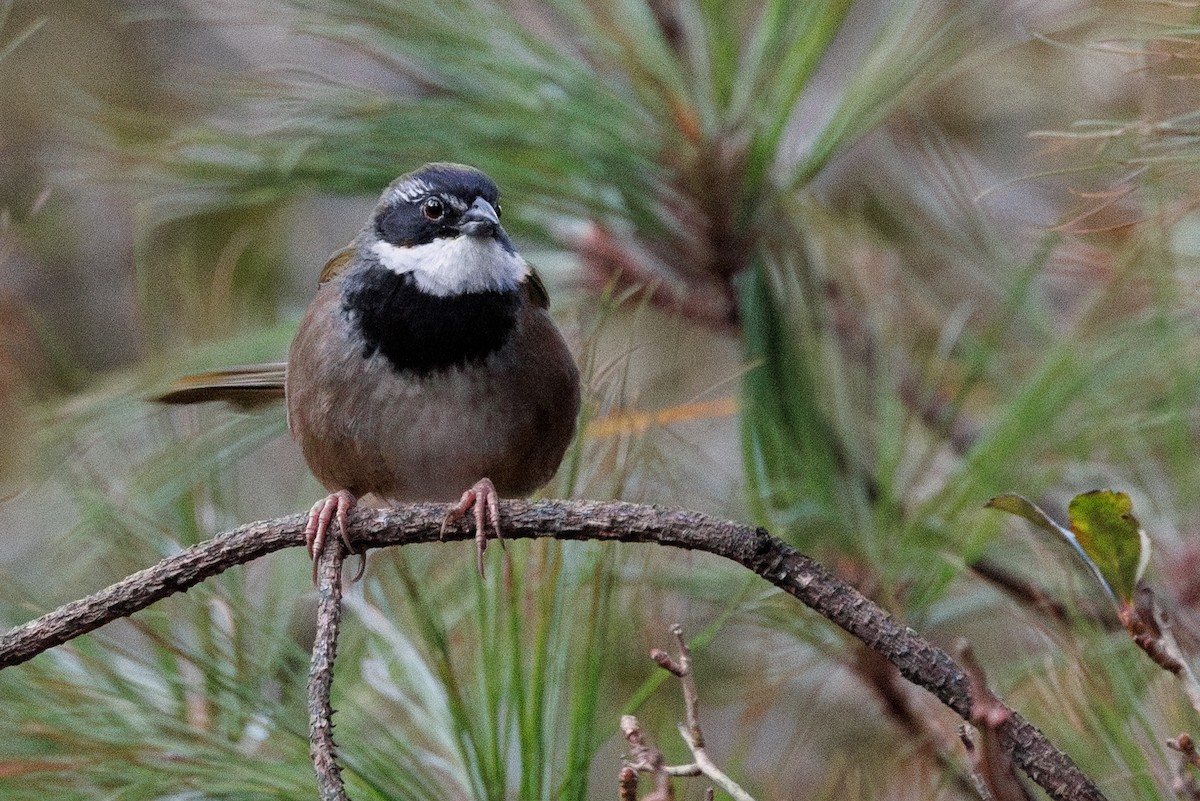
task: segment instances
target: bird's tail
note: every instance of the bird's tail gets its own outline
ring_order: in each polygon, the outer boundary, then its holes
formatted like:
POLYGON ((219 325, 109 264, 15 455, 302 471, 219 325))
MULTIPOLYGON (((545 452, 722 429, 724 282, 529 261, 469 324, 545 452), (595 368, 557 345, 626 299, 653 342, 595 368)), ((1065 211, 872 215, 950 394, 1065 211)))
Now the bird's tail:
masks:
POLYGON ((189 404, 213 401, 225 401, 244 408, 252 408, 284 397, 286 362, 233 367, 186 376, 175 380, 167 391, 151 398, 159 402, 171 404, 189 404))

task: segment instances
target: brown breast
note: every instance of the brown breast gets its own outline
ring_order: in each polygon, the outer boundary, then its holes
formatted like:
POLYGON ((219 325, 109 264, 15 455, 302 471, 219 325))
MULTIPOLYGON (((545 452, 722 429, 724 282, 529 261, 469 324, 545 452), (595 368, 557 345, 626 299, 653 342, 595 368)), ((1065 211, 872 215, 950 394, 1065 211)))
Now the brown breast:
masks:
POLYGON ((572 437, 580 401, 578 371, 562 337, 546 311, 524 296, 512 333, 503 346, 483 361, 419 376, 399 370, 379 351, 365 355, 361 335, 341 309, 340 280, 323 284, 306 314, 290 350, 287 378, 288 424, 315 476, 330 490, 346 489, 358 496, 370 492, 391 500, 453 501, 479 478, 489 477, 502 495, 518 495, 530 493, 553 476, 572 437))

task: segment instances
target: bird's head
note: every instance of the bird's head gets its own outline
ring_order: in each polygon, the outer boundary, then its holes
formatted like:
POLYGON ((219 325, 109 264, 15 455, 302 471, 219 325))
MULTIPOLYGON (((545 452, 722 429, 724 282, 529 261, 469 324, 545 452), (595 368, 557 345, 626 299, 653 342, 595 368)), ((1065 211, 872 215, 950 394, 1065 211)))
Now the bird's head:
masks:
POLYGON ((358 242, 365 257, 398 274, 410 274, 419 289, 431 295, 447 296, 473 292, 514 290, 528 274, 525 260, 516 253, 500 221, 499 189, 491 178, 473 167, 449 163, 430 163, 397 179, 385 190, 358 242))

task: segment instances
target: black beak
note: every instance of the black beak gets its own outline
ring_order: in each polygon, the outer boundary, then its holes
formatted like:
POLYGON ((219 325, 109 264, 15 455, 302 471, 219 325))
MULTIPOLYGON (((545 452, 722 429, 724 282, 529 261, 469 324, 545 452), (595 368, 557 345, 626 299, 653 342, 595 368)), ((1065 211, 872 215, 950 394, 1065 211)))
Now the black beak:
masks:
POLYGON ((462 216, 459 228, 464 235, 475 237, 493 237, 500 228, 499 218, 493 206, 480 196, 462 216))

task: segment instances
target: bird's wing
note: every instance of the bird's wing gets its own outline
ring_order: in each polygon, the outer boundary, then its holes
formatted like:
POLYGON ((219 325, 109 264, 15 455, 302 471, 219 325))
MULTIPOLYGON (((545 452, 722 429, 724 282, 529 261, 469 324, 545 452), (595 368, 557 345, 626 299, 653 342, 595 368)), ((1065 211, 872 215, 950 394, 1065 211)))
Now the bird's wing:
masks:
POLYGON ((549 309, 550 301, 547 290, 543 282, 535 268, 531 265, 528 265, 528 274, 525 283, 526 290, 531 301, 537 306, 543 309, 549 309))
POLYGON ((319 276, 319 284, 324 284, 338 275, 352 259, 356 251, 356 247, 352 245, 344 248, 338 251, 329 258, 325 264, 319 276))
POLYGON ((152 398, 159 402, 171 404, 188 404, 215 401, 225 401, 244 408, 250 408, 284 397, 286 362, 234 367, 186 376, 174 381, 167 391, 152 398))

